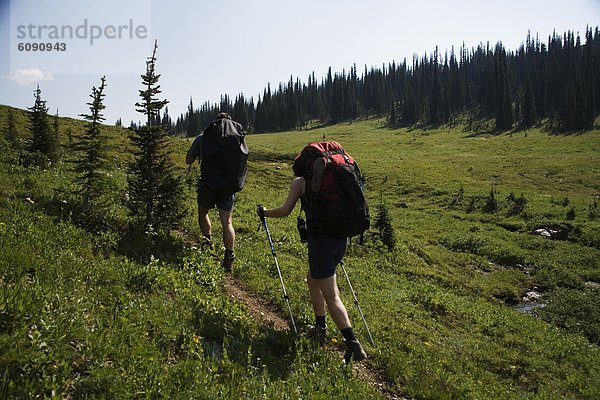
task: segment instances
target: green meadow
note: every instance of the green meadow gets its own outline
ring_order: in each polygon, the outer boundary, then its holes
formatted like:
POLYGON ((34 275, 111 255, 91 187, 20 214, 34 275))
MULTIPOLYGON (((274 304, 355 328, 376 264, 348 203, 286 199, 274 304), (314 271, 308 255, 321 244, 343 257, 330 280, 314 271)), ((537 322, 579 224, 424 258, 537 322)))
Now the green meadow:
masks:
MULTIPOLYGON (((502 134, 466 132, 459 126, 430 130, 387 127, 383 120, 369 120, 283 133, 247 136, 251 152, 247 187, 238 195, 234 215, 237 238, 233 277, 287 318, 287 309, 264 230, 257 231, 256 204, 277 207, 284 201, 292 178, 292 158, 310 141, 337 140, 360 164, 374 221, 378 204, 384 204, 391 214, 397 245, 390 251, 373 228, 365 234, 363 242, 353 238, 344 261, 376 345, 371 345, 341 270, 337 281, 356 331, 370 357, 366 362, 399 397, 422 399, 595 399, 600 397, 600 189, 600 131, 557 136, 537 129, 502 134), (540 295, 529 313, 517 311, 528 291, 540 295), (540 228, 557 233, 553 239, 532 233, 540 228)), ((220 250, 214 256, 189 244, 199 236, 194 188, 199 168, 187 172, 183 160, 191 139, 173 138, 173 154, 185 182, 189 212, 177 234, 148 253, 124 233, 127 223, 124 202, 130 148, 125 128, 107 127, 111 142, 108 196, 112 201, 102 229, 86 229, 73 215, 73 177, 68 160, 46 171, 18 166, 18 155, 4 150, 0 156, 0 398, 229 398, 349 399, 386 398, 372 384, 361 379, 355 368, 344 366, 336 350, 343 338, 330 328, 327 349, 319 349, 304 336, 281 332, 252 318, 246 306, 228 297, 222 290, 224 272, 219 268, 220 250)), ((301 333, 314 321, 306 289, 307 256, 295 228, 299 205, 288 218, 268 220, 293 312, 301 333)), ((61 141, 83 130, 83 122, 61 118, 61 141)), ((25 138, 25 113, 15 109, 18 128, 25 138)), ((0 106, 0 130, 5 126, 7 108, 0 106)), ((220 236, 216 213, 211 213, 215 238, 220 236)))

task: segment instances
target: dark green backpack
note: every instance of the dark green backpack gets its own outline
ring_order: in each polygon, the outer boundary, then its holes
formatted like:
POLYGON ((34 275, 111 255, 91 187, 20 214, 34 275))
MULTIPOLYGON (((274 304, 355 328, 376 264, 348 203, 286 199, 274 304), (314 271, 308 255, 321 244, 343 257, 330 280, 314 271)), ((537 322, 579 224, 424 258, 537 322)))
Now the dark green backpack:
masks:
POLYGON ((228 118, 214 120, 204 131, 202 141, 201 178, 203 182, 215 193, 220 196, 227 196, 243 190, 247 174, 247 162, 249 150, 245 142, 246 133, 241 124, 228 118))

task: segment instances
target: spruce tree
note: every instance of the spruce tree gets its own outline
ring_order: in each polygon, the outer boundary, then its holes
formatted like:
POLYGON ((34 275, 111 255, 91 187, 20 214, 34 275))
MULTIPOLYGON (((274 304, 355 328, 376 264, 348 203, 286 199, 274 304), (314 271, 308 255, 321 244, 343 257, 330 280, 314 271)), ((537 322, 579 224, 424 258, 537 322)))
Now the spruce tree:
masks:
POLYGON ((187 121, 186 132, 186 136, 191 137, 196 137, 199 133, 199 123, 197 115, 194 109, 193 102, 192 98, 190 96, 190 101, 188 106, 187 121))
POLYGON ((391 107, 390 105, 390 110, 388 118, 388 123, 393 126, 394 125, 396 124, 398 119, 397 115, 395 102, 392 102, 391 107))
POLYGON ((69 127, 69 128, 66 129, 65 134, 65 135, 67 139, 67 144, 68 146, 72 146, 74 142, 73 139, 73 129, 69 127))
POLYGON ((169 135, 173 135, 173 129, 171 117, 169 116, 168 107, 165 107, 165 110, 160 123, 165 126, 169 135))
POLYGON ((14 114, 11 108, 8 108, 7 119, 7 126, 5 132, 5 137, 11 149, 16 150, 21 150, 21 144, 19 136, 16 129, 16 124, 14 114))
POLYGON ((402 118, 401 118, 403 125, 407 126, 411 126, 417 122, 417 113, 416 106, 415 93, 414 89, 410 83, 406 89, 403 103, 402 114, 402 118))
POLYGON ((146 124, 134 130, 131 136, 132 143, 136 148, 134 159, 128 168, 129 205, 130 215, 135 221, 142 224, 141 228, 148 232, 153 231, 160 234, 168 234, 173 226, 184 216, 183 205, 183 184, 181 178, 176 175, 174 164, 170 157, 169 140, 164 125, 156 123, 158 113, 168 102, 157 97, 161 92, 158 82, 160 75, 155 71, 157 43, 155 43, 152 55, 147 61, 146 73, 141 76, 144 90, 139 90, 141 101, 136 103, 137 111, 144 115, 146 124))
POLYGON ((374 225, 378 232, 380 238, 384 244, 385 244, 389 251, 393 251, 395 247, 396 243, 395 231, 392 224, 392 220, 388 209, 383 200, 383 194, 381 194, 381 202, 377 205, 376 210, 377 212, 374 225))
POLYGON ((59 150, 58 141, 53 132, 50 128, 48 118, 48 108, 46 105, 46 101, 41 99, 41 91, 38 84, 34 93, 35 101, 33 106, 29 108, 29 127, 32 137, 31 143, 27 149, 31 154, 31 164, 41 167, 45 167, 58 161, 58 156, 59 150))
POLYGON ((507 67, 507 59, 506 52, 501 44, 497 43, 495 51, 495 82, 496 104, 496 128, 499 130, 506 130, 511 128, 513 123, 512 104, 509 91, 509 81, 507 67))
POLYGON ((439 75, 438 50, 437 46, 434 55, 433 61, 430 65, 431 71, 431 78, 432 90, 429 99, 428 120, 428 124, 434 125, 438 125, 441 121, 442 96, 441 91, 441 87, 439 75))
POLYGON ((492 187, 490 191, 488 196, 485 201, 484 211, 490 213, 491 213, 497 210, 498 206, 497 200, 496 197, 496 190, 494 185, 492 185, 492 187))
POLYGON ((57 154, 56 156, 58 160, 59 159, 61 158, 60 139, 60 122, 58 109, 57 109, 55 114, 52 119, 52 134, 53 146, 55 146, 57 154))
POLYGON ((102 76, 100 86, 97 88, 94 86, 90 95, 92 101, 87 104, 90 110, 90 114, 80 114, 88 123, 84 134, 78 137, 73 146, 78 155, 75 161, 75 165, 74 169, 77 175, 75 182, 80 186, 78 193, 82 196, 83 210, 86 211, 91 203, 98 205, 104 191, 105 181, 103 173, 107 160, 106 138, 102 124, 105 119, 102 112, 106 107, 103 103, 103 98, 105 97, 104 90, 106 86, 106 79, 102 76))
POLYGON ((531 127, 536 124, 536 119, 535 100, 532 85, 530 80, 529 80, 525 91, 523 97, 523 102, 521 106, 522 107, 521 111, 523 116, 522 119, 522 125, 527 128, 531 127))

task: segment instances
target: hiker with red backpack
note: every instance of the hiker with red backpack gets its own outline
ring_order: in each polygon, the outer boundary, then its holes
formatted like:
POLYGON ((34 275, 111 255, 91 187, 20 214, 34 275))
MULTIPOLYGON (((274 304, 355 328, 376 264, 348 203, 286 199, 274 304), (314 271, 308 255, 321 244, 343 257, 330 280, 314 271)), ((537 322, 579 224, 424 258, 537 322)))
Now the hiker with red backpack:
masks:
POLYGON ((343 259, 347 244, 347 238, 364 232, 369 227, 369 218, 368 207, 362 189, 362 178, 357 164, 337 142, 320 142, 308 144, 294 161, 293 170, 296 177, 292 180, 291 187, 286 200, 282 206, 270 209, 258 206, 257 213, 261 220, 267 218, 281 218, 290 214, 299 199, 301 203, 301 211, 305 212, 306 218, 305 233, 303 219, 298 216, 298 227, 302 240, 308 243, 309 270, 307 274, 307 281, 312 306, 315 314, 316 322, 313 334, 320 343, 324 343, 326 335, 326 305, 333 320, 345 339, 346 347, 344 358, 346 362, 364 360, 366 356, 361 344, 356 338, 346 309, 340 297, 336 279, 336 267, 343 259))
POLYGON ((203 237, 204 245, 212 248, 211 223, 208 213, 210 209, 217 207, 223 232, 223 243, 226 250, 221 264, 227 272, 231 272, 234 259, 235 232, 232 221, 232 215, 235 199, 235 194, 243 188, 247 173, 248 148, 245 142, 246 133, 242 125, 235 121, 227 113, 222 112, 216 118, 194 141, 186 155, 186 162, 190 167, 197 159, 201 164, 201 177, 197 188, 198 220, 203 237))

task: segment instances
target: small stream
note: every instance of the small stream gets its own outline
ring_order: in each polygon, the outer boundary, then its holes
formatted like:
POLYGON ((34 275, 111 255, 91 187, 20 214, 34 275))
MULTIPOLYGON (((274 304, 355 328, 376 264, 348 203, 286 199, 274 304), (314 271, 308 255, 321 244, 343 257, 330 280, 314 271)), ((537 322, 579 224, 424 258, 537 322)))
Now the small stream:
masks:
POLYGON ((513 307, 513 309, 519 312, 527 314, 533 314, 536 309, 542 308, 546 306, 548 304, 545 302, 524 302, 513 307))
POLYGON ((542 294, 535 290, 530 290, 525 292, 522 298, 522 302, 519 304, 513 307, 513 309, 519 312, 527 314, 533 315, 536 309, 542 308, 546 306, 548 303, 542 300, 542 294))
MULTIPOLYGON (((523 294, 522 302, 511 308, 519 312, 535 316, 535 310, 546 307, 547 303, 542 297, 542 293, 535 290, 529 290, 523 294)), ((600 283, 592 281, 588 281, 584 283, 584 288, 591 289, 596 289, 600 288, 600 283)))

